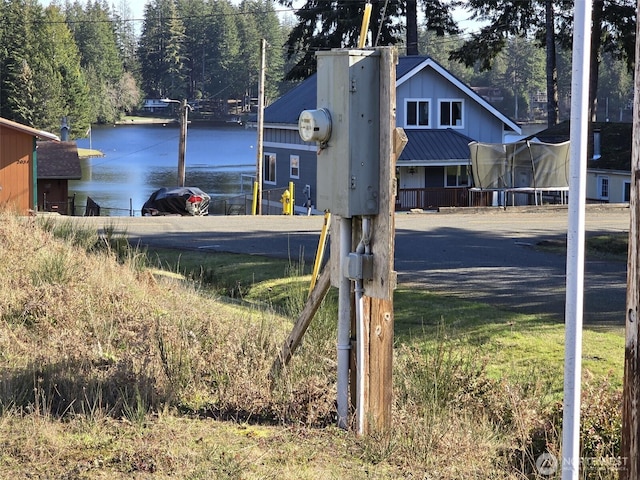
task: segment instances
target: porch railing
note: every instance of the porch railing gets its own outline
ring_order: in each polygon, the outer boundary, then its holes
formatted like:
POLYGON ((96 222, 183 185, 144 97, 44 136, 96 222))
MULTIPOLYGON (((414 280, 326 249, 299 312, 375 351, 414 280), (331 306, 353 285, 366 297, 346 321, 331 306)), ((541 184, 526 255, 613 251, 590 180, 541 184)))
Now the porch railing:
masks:
MULTIPOLYGON (((440 207, 464 207, 469 206, 469 195, 467 187, 445 188, 409 188, 399 189, 396 202, 396 210, 403 211, 407 211, 413 209, 421 209, 425 210, 436 209, 440 207)), ((484 200, 474 195, 474 203, 484 200)))

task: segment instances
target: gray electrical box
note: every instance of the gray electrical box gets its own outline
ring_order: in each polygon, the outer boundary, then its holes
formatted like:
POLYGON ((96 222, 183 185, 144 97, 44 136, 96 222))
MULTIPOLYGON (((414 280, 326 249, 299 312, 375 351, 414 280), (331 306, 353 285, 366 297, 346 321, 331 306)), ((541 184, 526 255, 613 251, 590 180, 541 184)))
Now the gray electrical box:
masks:
POLYGON ((317 208, 345 218, 356 216, 377 215, 379 208, 379 170, 380 154, 379 150, 380 112, 379 88, 380 82, 380 52, 373 50, 344 50, 317 52, 317 108, 326 110, 330 116, 330 138, 321 144, 317 159, 317 208))

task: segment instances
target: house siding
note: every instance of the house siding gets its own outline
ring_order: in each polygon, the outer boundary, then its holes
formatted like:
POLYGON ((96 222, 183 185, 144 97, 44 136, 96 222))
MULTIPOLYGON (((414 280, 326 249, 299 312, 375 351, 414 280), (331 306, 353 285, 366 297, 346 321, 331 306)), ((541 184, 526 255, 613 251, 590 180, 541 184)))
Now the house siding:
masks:
POLYGON ((587 171, 586 189, 588 201, 610 203, 629 203, 625 198, 625 183, 630 183, 631 179, 631 173, 617 170, 595 169, 591 169, 587 171), (601 198, 598 184, 600 176, 608 178, 608 197, 605 199, 601 198))
MULTIPOLYGON (((264 152, 276 155, 276 184, 265 184, 264 190, 286 188, 292 180, 294 183, 294 205, 297 207, 303 207, 305 203, 306 199, 304 192, 305 185, 310 185, 312 202, 314 206, 316 199, 315 192, 315 188, 317 176, 316 169, 316 150, 283 148, 273 146, 265 141, 264 152), (298 178, 292 178, 290 170, 290 155, 297 155, 299 158, 299 173, 298 178)), ((304 144, 300 146, 304 149, 304 144)))
POLYGON ((34 178, 33 174, 34 150, 34 139, 31 135, 18 131, 0 126, 0 188, 0 205, 8 207, 15 210, 21 214, 25 214, 30 209, 34 209, 34 178))
POLYGON ((485 143, 502 143, 504 135, 502 122, 495 117, 486 114, 486 110, 473 99, 433 70, 426 68, 400 85, 397 90, 397 125, 404 127, 405 121, 405 99, 409 98, 413 99, 420 98, 430 99, 431 129, 438 128, 438 100, 443 99, 460 99, 464 101, 463 112, 463 128, 455 130, 465 135, 485 143))
MULTIPOLYGON (((300 137, 297 129, 287 128, 271 128, 267 127, 264 131, 264 140, 265 144, 272 143, 295 145, 303 146, 305 144, 300 137)), ((307 143, 306 145, 312 145, 307 143)))

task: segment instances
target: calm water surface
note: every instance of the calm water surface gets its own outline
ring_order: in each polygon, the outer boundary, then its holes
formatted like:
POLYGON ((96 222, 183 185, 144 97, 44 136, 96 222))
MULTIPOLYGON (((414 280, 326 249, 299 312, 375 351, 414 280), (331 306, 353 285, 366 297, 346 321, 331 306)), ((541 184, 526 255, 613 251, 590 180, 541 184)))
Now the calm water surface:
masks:
MULTIPOLYGON (((104 153, 104 157, 81 160, 82 180, 69 182, 70 195, 76 194, 76 214, 83 214, 87 196, 91 197, 103 210, 103 215, 128 215, 130 203, 136 215, 140 215, 141 208, 152 192, 162 187, 177 186, 179 125, 160 125, 126 125, 93 127, 91 138, 77 140, 78 147, 98 149, 104 153)), ((255 130, 237 126, 219 127, 190 124, 188 128, 185 161, 185 185, 197 187, 208 193, 212 199, 211 213, 222 213, 225 199, 243 193, 251 193, 251 175, 255 175, 257 134, 255 130)))

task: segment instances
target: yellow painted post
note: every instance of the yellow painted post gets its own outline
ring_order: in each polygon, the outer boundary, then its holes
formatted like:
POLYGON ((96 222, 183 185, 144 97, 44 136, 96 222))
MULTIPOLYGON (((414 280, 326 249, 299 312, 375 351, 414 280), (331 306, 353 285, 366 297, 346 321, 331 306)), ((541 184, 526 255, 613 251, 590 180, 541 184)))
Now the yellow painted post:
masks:
POLYGON ((372 7, 371 3, 366 3, 361 28, 358 44, 358 48, 362 49, 365 45, 366 41, 367 32, 369 25, 372 7))
POLYGON ((289 213, 290 215, 294 215, 295 211, 295 196, 294 198, 295 192, 294 183, 290 181, 289 184, 290 204, 290 208, 289 213))
POLYGON ((258 182, 254 182, 253 190, 252 209, 252 215, 256 215, 257 213, 258 194, 258 190, 259 186, 258 182))
POLYGON ((325 212, 324 219, 324 224, 321 233, 315 259, 309 292, 310 296, 314 288, 318 278, 326 246, 326 241, 330 226, 331 216, 331 212, 325 212))

